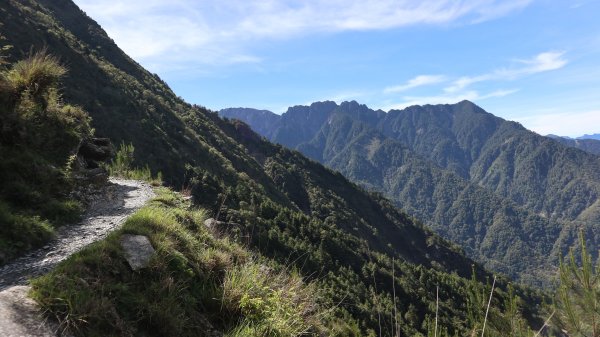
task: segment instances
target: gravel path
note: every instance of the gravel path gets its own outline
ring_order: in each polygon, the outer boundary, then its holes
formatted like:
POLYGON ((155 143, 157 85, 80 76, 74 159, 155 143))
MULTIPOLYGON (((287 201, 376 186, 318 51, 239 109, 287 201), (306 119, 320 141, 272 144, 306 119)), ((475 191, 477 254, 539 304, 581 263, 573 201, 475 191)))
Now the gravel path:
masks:
POLYGON ((127 217, 140 208, 154 195, 152 188, 148 184, 137 181, 111 178, 111 183, 101 195, 90 204, 80 223, 61 227, 57 232, 56 238, 45 246, 0 268, 0 336, 4 337, 31 336, 56 336, 56 325, 44 320, 39 311, 35 302, 26 296, 29 290, 29 286, 24 286, 30 278, 47 273, 60 262, 89 244, 104 238, 107 234, 122 224, 127 217))
POLYGON ((106 192, 103 196, 91 204, 79 224, 64 226, 59 228, 55 239, 42 248, 28 254, 0 268, 0 291, 12 286, 26 284, 28 279, 47 273, 57 264, 89 244, 103 238, 110 232, 123 223, 126 218, 142 206, 154 195, 151 186, 142 182, 131 180, 125 180, 112 178, 106 192))

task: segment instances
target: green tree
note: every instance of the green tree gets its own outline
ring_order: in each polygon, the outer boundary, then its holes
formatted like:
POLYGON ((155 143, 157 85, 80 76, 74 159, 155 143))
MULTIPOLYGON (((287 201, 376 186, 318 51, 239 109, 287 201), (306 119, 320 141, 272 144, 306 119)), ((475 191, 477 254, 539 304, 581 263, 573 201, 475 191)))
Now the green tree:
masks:
POLYGON ((568 261, 561 261, 560 266, 560 285, 558 289, 555 303, 556 309, 555 321, 558 327, 569 337, 600 337, 600 278, 598 265, 594 266, 592 256, 588 253, 583 235, 581 231, 579 236, 581 251, 581 266, 578 265, 573 249, 570 251, 568 261))

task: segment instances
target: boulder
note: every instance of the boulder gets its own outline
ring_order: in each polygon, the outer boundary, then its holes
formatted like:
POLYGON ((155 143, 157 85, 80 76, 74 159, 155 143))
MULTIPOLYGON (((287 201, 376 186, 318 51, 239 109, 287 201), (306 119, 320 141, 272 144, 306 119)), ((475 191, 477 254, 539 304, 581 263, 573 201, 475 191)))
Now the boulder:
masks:
POLYGON ((123 234, 121 238, 121 245, 125 253, 125 257, 131 268, 135 271, 146 267, 155 252, 154 248, 147 237, 142 235, 123 234))
POLYGON ((205 220, 204 223, 205 226, 210 229, 212 228, 220 222, 212 218, 209 218, 205 220))

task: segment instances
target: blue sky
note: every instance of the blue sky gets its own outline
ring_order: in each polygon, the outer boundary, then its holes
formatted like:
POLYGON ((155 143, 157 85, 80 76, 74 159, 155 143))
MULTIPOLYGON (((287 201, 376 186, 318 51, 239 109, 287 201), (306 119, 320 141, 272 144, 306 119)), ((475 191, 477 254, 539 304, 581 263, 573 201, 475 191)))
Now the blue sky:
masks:
POLYGON ((228 107, 252 107, 282 113, 290 106, 322 100, 352 100, 386 110, 420 104, 454 103, 463 99, 471 100, 490 112, 507 119, 514 120, 541 134, 551 133, 570 136, 600 132, 600 1, 492 0, 451 1, 353 0, 258 1, 240 0, 74 0, 80 7, 100 24, 122 49, 149 70, 160 75, 178 95, 191 102, 216 110, 228 107))

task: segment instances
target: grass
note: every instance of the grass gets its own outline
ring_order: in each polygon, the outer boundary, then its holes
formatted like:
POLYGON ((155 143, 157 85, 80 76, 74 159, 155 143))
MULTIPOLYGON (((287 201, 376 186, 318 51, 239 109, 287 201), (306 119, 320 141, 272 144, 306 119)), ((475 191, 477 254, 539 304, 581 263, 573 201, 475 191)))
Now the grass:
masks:
POLYGON ((245 248, 226 237, 217 237, 204 226, 205 211, 191 208, 179 195, 164 188, 159 188, 155 199, 128 219, 121 229, 69 258, 52 272, 32 282, 32 295, 47 313, 60 321, 62 327, 79 336, 203 336, 210 326, 228 336, 287 336, 316 335, 321 328, 319 322, 319 306, 315 303, 317 296, 313 286, 305 284, 298 273, 266 266, 270 261, 261 260, 245 248), (122 234, 139 234, 148 236, 156 251, 148 267, 134 273, 127 265, 119 242, 122 234))
POLYGON ((46 220, 42 219, 38 216, 30 216, 15 214, 7 203, 0 201, 0 222, 3 226, 0 226, 0 264, 4 263, 22 252, 41 245, 53 237, 54 233, 52 225, 46 220))
POLYGON ((255 263, 243 264, 240 268, 229 269, 226 273, 223 289, 223 306, 232 312, 239 311, 244 318, 238 326, 227 334, 227 336, 298 336, 309 334, 317 322, 313 320, 317 309, 313 300, 315 289, 304 284, 301 277, 296 272, 288 273, 287 271, 273 272, 255 263))
POLYGON ((24 252, 41 246, 53 237, 55 228, 62 225, 77 222, 83 209, 80 203, 67 197, 70 186, 69 180, 62 171, 34 152, 17 148, 8 148, 0 144, 0 155, 3 159, 0 163, 0 179, 3 183, 0 189, 0 265, 6 263, 24 252))

